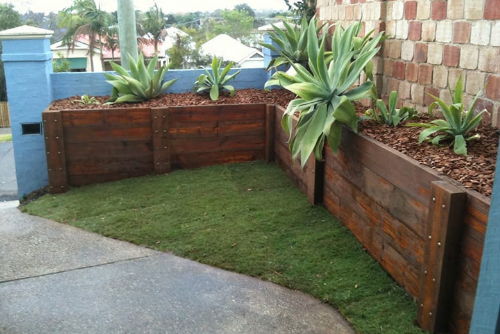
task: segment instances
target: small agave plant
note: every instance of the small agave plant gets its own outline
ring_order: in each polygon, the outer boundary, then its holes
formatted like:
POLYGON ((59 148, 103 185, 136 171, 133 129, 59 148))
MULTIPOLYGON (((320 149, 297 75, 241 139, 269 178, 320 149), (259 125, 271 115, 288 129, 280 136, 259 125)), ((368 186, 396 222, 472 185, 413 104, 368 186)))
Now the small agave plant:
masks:
POLYGON ((363 45, 359 45, 353 38, 359 30, 359 22, 350 26, 346 29, 335 29, 332 41, 332 51, 330 63, 325 58, 325 36, 323 36, 320 44, 316 34, 315 21, 311 20, 309 24, 307 45, 308 49, 310 73, 303 65, 292 63, 296 75, 291 75, 280 71, 276 72, 266 84, 266 87, 279 85, 298 95, 298 98, 290 102, 282 118, 282 126, 290 135, 290 148, 294 159, 300 156, 302 168, 313 152, 317 160, 322 160, 323 148, 327 140, 332 150, 336 152, 340 143, 342 124, 346 125, 357 133, 358 119, 352 101, 366 97, 370 92, 374 83, 370 80, 358 86, 354 85, 366 66, 380 49, 379 43, 383 37, 383 33, 368 40, 363 45), (298 114, 297 124, 293 130, 293 117, 298 114))
POLYGON ((449 142, 456 154, 467 156, 467 141, 478 139, 480 138, 479 134, 472 135, 468 135, 470 131, 476 128, 482 121, 482 114, 488 111, 484 109, 475 115, 474 108, 481 91, 477 93, 468 110, 464 112, 463 93, 463 83, 461 75, 456 84, 454 94, 450 90, 450 94, 452 98, 452 104, 449 105, 438 97, 429 94, 435 101, 429 107, 429 114, 433 116, 433 110, 437 105, 442 112, 444 119, 438 119, 434 120, 429 123, 410 123, 409 126, 414 126, 426 128, 421 133, 419 137, 419 143, 426 141, 430 142, 435 145, 439 145, 443 142, 449 142), (438 134, 433 137, 430 136, 436 133, 438 134))
POLYGON ((230 96, 234 96, 235 92, 235 88, 231 85, 226 84, 233 79, 242 71, 239 70, 233 74, 228 76, 228 74, 234 64, 231 62, 221 71, 220 65, 221 67, 222 60, 220 60, 214 55, 211 66, 212 71, 211 72, 204 68, 206 74, 201 74, 197 79, 194 84, 193 90, 199 93, 204 92, 209 92, 211 100, 215 101, 218 100, 221 91, 225 89, 230 92, 230 96))
POLYGON ((111 66, 117 74, 103 73, 108 80, 106 81, 113 86, 111 97, 106 103, 122 103, 127 102, 132 103, 146 101, 157 97, 165 92, 177 79, 171 80, 162 84, 164 78, 168 70, 168 66, 165 65, 155 72, 155 68, 159 57, 155 55, 146 68, 142 53, 136 63, 129 54, 130 66, 130 73, 122 67, 111 61, 111 66))

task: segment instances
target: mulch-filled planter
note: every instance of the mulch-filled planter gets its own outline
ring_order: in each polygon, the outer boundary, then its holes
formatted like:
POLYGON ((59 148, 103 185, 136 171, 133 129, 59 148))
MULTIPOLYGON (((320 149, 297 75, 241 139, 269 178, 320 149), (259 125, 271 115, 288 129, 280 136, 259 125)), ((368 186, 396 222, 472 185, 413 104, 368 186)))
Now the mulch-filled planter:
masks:
POLYGON ((469 157, 456 157, 448 147, 436 148, 426 144, 418 145, 416 140, 420 129, 401 127, 395 130, 368 122, 361 125, 361 135, 344 130, 339 153, 335 155, 326 147, 324 163, 309 159, 304 169, 292 161, 288 146, 288 136, 279 125, 284 109, 275 105, 286 105, 294 96, 285 91, 239 90, 234 97, 223 96, 215 104, 204 96, 193 94, 169 94, 148 103, 134 104, 125 109, 123 105, 82 105, 73 101, 78 97, 57 101, 43 113, 51 192, 63 192, 69 187, 155 173, 164 173, 176 168, 193 168, 216 164, 264 159, 275 161, 307 196, 310 203, 322 203, 354 233, 370 254, 376 258, 392 277, 417 299, 421 306, 417 322, 423 327, 431 330, 448 329, 453 333, 467 333, 471 318, 489 209, 498 143, 498 131, 484 127, 481 141, 468 143, 469 157), (372 138, 387 142, 388 146, 372 138))

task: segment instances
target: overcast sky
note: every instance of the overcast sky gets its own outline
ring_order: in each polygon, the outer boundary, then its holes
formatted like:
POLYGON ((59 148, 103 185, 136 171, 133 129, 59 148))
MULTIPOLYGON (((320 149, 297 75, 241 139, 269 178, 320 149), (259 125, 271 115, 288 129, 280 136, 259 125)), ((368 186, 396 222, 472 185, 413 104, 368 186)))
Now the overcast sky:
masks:
MULTIPOLYGON (((212 11, 216 9, 232 9, 236 4, 245 3, 258 10, 262 9, 287 10, 284 0, 195 0, 157 0, 158 5, 167 13, 206 11, 212 11)), ((0 0, 0 3, 10 3, 14 5, 15 9, 21 13, 31 10, 34 12, 58 12, 64 8, 71 6, 73 0, 0 0)), ((95 0, 101 4, 101 9, 108 11, 115 11, 117 7, 117 0, 95 0)), ((136 9, 144 11, 151 7, 155 0, 135 0, 134 3, 136 9)))

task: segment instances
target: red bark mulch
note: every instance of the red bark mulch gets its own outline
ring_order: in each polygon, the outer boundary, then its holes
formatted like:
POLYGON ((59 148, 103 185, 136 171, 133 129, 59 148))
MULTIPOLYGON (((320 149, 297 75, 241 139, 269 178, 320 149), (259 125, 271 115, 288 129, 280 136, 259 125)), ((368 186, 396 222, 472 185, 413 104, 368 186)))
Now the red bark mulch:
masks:
MULTIPOLYGON (((473 189, 486 196, 491 198, 499 141, 499 130, 488 126, 482 125, 475 131, 481 135, 480 140, 467 142, 468 157, 456 155, 449 146, 436 147, 429 143, 418 144, 418 137, 423 128, 408 127, 403 124, 395 128, 377 124, 373 121, 362 121, 359 126, 360 132, 381 142, 415 159, 420 163, 429 167, 460 182, 467 188, 473 189)), ((285 90, 276 90, 269 92, 253 89, 238 90, 232 98, 224 94, 216 101, 211 101, 207 95, 189 93, 175 94, 165 94, 157 99, 142 103, 128 104, 126 106, 143 107, 152 107, 192 105, 229 104, 268 103, 286 106, 295 95, 285 90)), ((53 110, 74 109, 123 108, 125 104, 102 105, 84 105, 73 100, 80 100, 79 96, 56 101, 49 108, 53 110)), ((427 115, 420 115, 419 118, 411 120, 411 122, 428 122, 432 119, 427 115)), ((110 97, 96 97, 102 104, 110 97)), ((358 106, 358 112, 364 112, 364 107, 358 106)))

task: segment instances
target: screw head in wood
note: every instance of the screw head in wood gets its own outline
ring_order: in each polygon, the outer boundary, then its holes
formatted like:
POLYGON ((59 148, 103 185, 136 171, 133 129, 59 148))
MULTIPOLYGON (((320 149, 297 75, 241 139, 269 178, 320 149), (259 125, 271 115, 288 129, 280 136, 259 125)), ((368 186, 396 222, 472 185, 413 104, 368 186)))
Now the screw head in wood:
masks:
POLYGON ((165 133, 168 131, 164 130, 164 134, 165 133))
POLYGON ((434 278, 431 280, 434 282, 437 280, 434 278))
POLYGON ((46 120, 42 120, 45 122, 46 122, 46 120))
POLYGON ((61 188, 64 188, 64 186, 61 186, 61 188))
POLYGON ((56 139, 59 139, 59 137, 56 137, 56 139))
POLYGON ((426 276, 428 272, 426 271, 428 270, 424 271, 424 273, 426 276))
POLYGON ((163 147, 166 149, 167 149, 167 146, 163 147))
POLYGON ((47 152, 47 155, 51 153, 49 152, 47 152))
POLYGON ((439 241, 438 244, 439 248, 441 245, 441 243, 439 241))
POLYGON ((429 312, 429 316, 432 316, 432 312, 429 312))
POLYGON ((432 239, 432 236, 428 236, 429 239, 432 239))
POLYGON ((154 116, 154 119, 157 119, 157 116, 154 116))
POLYGON ((158 133, 158 130, 156 130, 155 133, 158 133))
POLYGON ((59 168, 60 171, 62 171, 62 168, 59 168))
POLYGON ((433 196, 432 201, 435 202, 436 200, 435 196, 434 198, 433 196))
POLYGON ((51 172, 51 169, 48 169, 49 172, 51 172))
POLYGON ((56 122, 59 120, 55 119, 55 123, 56 122))
POLYGON ((157 165, 160 165, 160 163, 157 163, 157 165))
POLYGON ((59 154, 61 154, 60 150, 58 153, 59 154))
POLYGON ((163 116, 164 120, 166 117, 167 116, 163 116))
POLYGON ((48 137, 45 137, 46 140, 48 140, 48 137))
POLYGON ((446 206, 444 205, 442 205, 442 207, 444 210, 446 206))
POLYGON ((421 304, 420 303, 420 307, 423 307, 425 305, 421 304))

